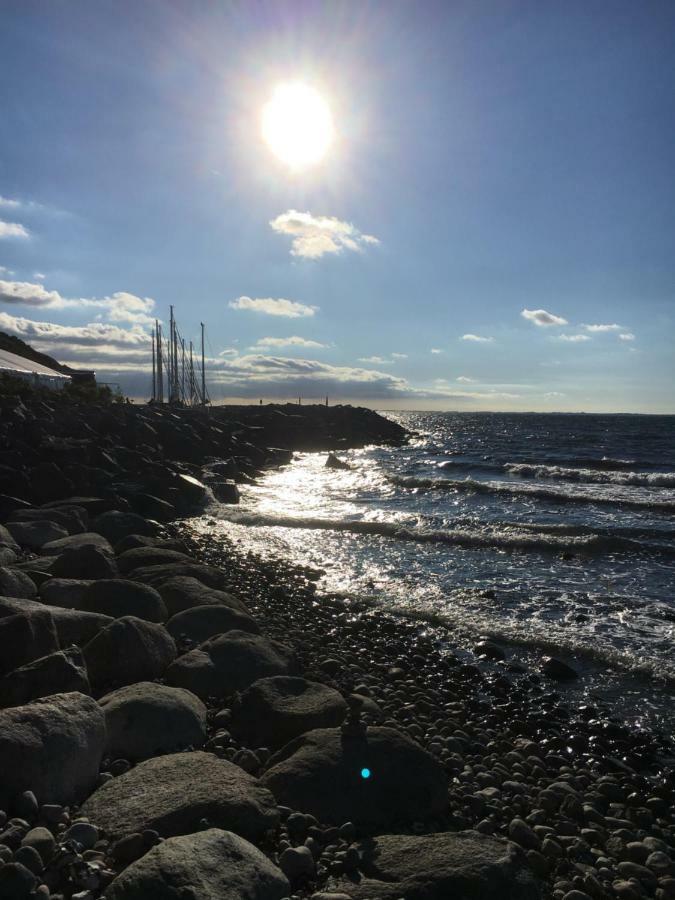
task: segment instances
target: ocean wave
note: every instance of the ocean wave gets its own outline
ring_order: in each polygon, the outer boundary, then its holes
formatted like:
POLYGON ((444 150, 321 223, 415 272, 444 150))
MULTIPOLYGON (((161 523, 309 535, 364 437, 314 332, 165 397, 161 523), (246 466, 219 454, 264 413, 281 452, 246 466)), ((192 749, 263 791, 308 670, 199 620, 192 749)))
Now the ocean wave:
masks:
POLYGON ((508 473, 516 476, 534 478, 546 478, 595 484, 634 485, 648 487, 675 487, 675 472, 666 473, 662 472, 646 473, 630 471, 616 471, 610 470, 602 471, 586 468, 573 468, 554 465, 519 463, 508 463, 503 467, 508 473))
POLYGON ((393 522, 354 520, 307 517, 277 516, 255 512, 236 510, 225 507, 219 513, 220 517, 237 524, 256 527, 270 527, 347 532, 353 534, 385 537, 398 540, 449 545, 465 549, 478 549, 551 553, 568 553, 593 556, 617 552, 638 552, 646 550, 675 553, 675 548, 657 544, 648 544, 629 538, 615 535, 589 534, 574 535, 539 532, 524 528, 505 526, 499 530, 461 527, 442 529, 421 527, 393 522))
POLYGON ((657 511, 675 512, 675 500, 667 499, 654 496, 650 497, 613 493, 613 494, 584 491, 568 491, 552 487, 542 488, 535 485, 517 484, 511 482, 479 481, 469 478, 463 480, 422 478, 403 476, 392 476, 393 482, 401 487, 422 490, 452 490, 491 494, 500 494, 516 496, 523 496, 560 503, 592 503, 617 506, 626 506, 657 511))

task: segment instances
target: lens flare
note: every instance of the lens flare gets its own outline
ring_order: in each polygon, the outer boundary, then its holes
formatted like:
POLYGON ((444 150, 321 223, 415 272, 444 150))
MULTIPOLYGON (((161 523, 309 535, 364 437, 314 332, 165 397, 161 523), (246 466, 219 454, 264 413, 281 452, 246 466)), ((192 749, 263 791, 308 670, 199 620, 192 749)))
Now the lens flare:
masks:
POLYGON ((334 137, 334 129, 330 109, 317 90, 300 82, 277 85, 271 98, 262 108, 261 129, 263 138, 274 155, 292 169, 298 170, 317 163, 323 159, 334 137))
POLYGON ((361 777, 364 779, 369 779, 371 776, 371 772, 369 768, 365 767, 361 769, 361 777))

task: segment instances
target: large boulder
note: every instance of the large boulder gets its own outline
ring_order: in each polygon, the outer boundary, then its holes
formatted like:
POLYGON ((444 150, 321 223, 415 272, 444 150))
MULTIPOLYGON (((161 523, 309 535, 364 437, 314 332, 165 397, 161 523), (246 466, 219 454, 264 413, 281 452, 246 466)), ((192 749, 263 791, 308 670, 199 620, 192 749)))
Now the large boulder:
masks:
POLYGON ((62 509, 52 509, 36 508, 17 510, 12 516, 12 520, 17 522, 24 521, 46 520, 51 521, 65 529, 70 535, 85 532, 87 516, 85 511, 67 507, 62 509))
POLYGON ((123 512, 116 510, 110 510, 99 515, 91 524, 91 529, 107 538, 110 543, 114 545, 124 538, 133 534, 153 537, 157 532, 158 528, 156 523, 131 512, 123 512))
POLYGON ((238 630, 256 634, 260 633, 260 628, 258 624, 250 615, 224 605, 206 605, 183 611, 172 617, 166 624, 167 629, 177 641, 181 637, 200 644, 212 637, 233 630, 238 630))
POLYGON ((105 687, 120 686, 160 678, 175 657, 176 649, 173 639, 162 625, 148 622, 133 616, 125 616, 115 620, 96 635, 83 649, 91 684, 96 692, 105 687))
POLYGON ((179 575, 169 578, 158 584, 158 590, 162 597, 171 617, 190 609, 201 606, 212 605, 223 605, 250 615, 249 611, 245 604, 232 594, 208 586, 196 577, 184 576, 179 575))
POLYGON ((55 803, 68 804, 79 801, 91 791, 97 780, 104 747, 105 735, 104 716, 96 701, 77 692, 47 696, 26 705, 0 711, 0 808, 7 810, 18 796, 28 790, 33 791, 40 803, 55 803))
POLYGON ((4 525, 0 524, 0 545, 3 545, 13 550, 17 551, 20 547, 10 532, 4 525))
POLYGON ((40 585, 39 594, 44 603, 66 609, 81 609, 84 596, 89 585, 94 583, 90 580, 57 578, 50 578, 40 585))
POLYGON ((356 881, 349 879, 340 880, 334 890, 357 900, 397 900, 402 897, 429 900, 445 900, 450 897, 466 900, 538 900, 541 895, 538 884, 524 860, 524 855, 515 845, 500 838, 480 834, 474 830, 455 833, 438 833, 421 836, 407 835, 383 835, 363 841, 356 847, 361 857, 360 868, 363 877, 356 881))
POLYGON ((152 566, 179 563, 191 563, 190 558, 185 554, 171 549, 156 547, 140 547, 123 552, 116 560, 121 574, 127 574, 136 569, 152 566))
POLYGON ((228 578, 221 569, 207 565, 194 562, 177 562, 145 566, 135 569, 133 574, 134 580, 141 581, 156 586, 160 589, 162 584, 168 580, 177 577, 190 577, 196 579, 204 585, 217 590, 226 590, 228 585, 228 578))
POLYGON ((163 838, 199 831, 205 818, 213 826, 230 830, 250 840, 258 840, 278 823, 278 812, 273 796, 240 767, 208 753, 197 751, 158 757, 142 762, 126 773, 104 784, 83 804, 81 812, 115 838, 154 828, 163 838))
POLYGON ((96 579, 107 579, 116 577, 118 573, 116 564, 109 554, 96 546, 87 545, 79 548, 69 548, 56 557, 49 567, 50 575, 56 578, 79 579, 91 580, 96 579))
POLYGON ((232 832, 212 828, 198 833, 171 838, 159 844, 125 870, 110 884, 105 893, 106 900, 185 900, 189 897, 195 900, 279 900, 290 895, 290 886, 284 874, 256 847, 232 832))
POLYGON ((46 544, 55 540, 68 537, 68 530, 48 519, 7 523, 7 529, 16 543, 31 550, 39 550, 46 544))
POLYGON ((124 579, 102 579, 91 582, 85 591, 79 608, 92 612, 101 613, 116 618, 131 615, 148 621, 161 623, 167 621, 168 615, 166 607, 159 593, 151 586, 124 579))
POLYGON ((18 569, 0 566, 0 595, 4 596, 29 599, 34 599, 37 594, 37 587, 30 577, 24 572, 18 569))
POLYGON ((63 693, 78 692, 84 694, 91 693, 86 669, 81 652, 76 646, 37 659, 5 675, 0 681, 0 707, 18 706, 55 693, 63 693))
POLYGON ((0 544, 0 566, 4 567, 9 566, 17 562, 19 552, 4 544, 0 544))
POLYGON ((15 598, 0 597, 0 619, 6 616, 31 612, 43 613, 47 611, 54 621, 60 645, 66 647, 74 644, 82 646, 89 642, 95 635, 113 621, 110 617, 97 614, 45 605, 39 602, 15 598))
POLYGON ((25 664, 59 649, 60 646, 54 621, 47 608, 36 608, 0 618, 0 677, 25 664))
POLYGON ((351 820, 361 826, 382 828, 425 820, 444 813, 448 807, 447 777, 440 763, 407 736, 394 729, 383 727, 370 727, 363 736, 342 733, 340 729, 316 730, 303 735, 288 744, 270 760, 269 767, 260 782, 270 789, 279 803, 316 816, 320 821, 338 824, 351 820))
POLYGON ((191 747, 202 747, 206 739, 206 707, 195 695, 186 690, 148 682, 142 682, 121 688, 101 698, 99 703, 105 715, 107 739, 106 744, 106 754, 111 757, 138 760, 191 747))
POLYGON ((83 548, 94 547, 98 549, 103 553, 111 557, 114 555, 113 548, 107 539, 101 535, 95 532, 81 532, 83 533, 72 534, 62 538, 48 542, 41 547, 41 554, 48 555, 57 556, 67 550, 79 550, 83 548))
POLYGON ((169 684, 186 688, 201 697, 223 697, 235 691, 243 690, 260 678, 272 675, 289 674, 292 660, 292 652, 288 647, 260 636, 240 631, 231 631, 210 639, 197 648, 176 659, 166 672, 166 679, 169 684))
POLYGON ((312 730, 340 726, 349 708, 339 692, 323 684, 292 676, 275 676, 258 680, 243 692, 234 710, 230 730, 239 739, 251 746, 279 748, 300 735, 312 730))

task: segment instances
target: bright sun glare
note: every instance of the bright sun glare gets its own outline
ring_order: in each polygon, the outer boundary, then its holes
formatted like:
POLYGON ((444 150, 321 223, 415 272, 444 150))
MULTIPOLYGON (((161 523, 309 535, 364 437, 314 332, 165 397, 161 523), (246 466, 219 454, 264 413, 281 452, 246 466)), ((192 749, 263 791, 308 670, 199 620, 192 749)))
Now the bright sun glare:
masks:
POLYGON ((321 161, 333 140, 334 130, 330 109, 319 93, 313 88, 302 83, 289 83, 276 86, 271 98, 264 106, 262 112, 262 134, 271 151, 283 162, 293 169, 301 169, 321 161))

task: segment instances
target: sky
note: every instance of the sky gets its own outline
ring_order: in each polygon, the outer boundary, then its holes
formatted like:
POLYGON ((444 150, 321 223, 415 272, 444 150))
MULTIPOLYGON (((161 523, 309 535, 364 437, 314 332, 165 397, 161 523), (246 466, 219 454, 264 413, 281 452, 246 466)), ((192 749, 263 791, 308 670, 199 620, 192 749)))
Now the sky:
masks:
POLYGON ((197 343, 202 320, 206 325, 207 379, 213 401, 320 399, 396 409, 675 412, 675 3, 646 0, 510 0, 339 2, 220 2, 209 0, 0 0, 0 327, 74 367, 91 368, 133 398, 147 399, 151 391, 150 328, 157 317, 166 329, 172 303, 182 336, 197 343), (304 85, 322 99, 332 122, 332 137, 321 160, 300 168, 280 159, 261 131, 261 113, 279 85, 304 85))

